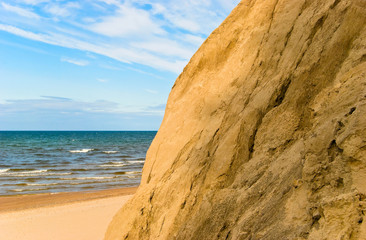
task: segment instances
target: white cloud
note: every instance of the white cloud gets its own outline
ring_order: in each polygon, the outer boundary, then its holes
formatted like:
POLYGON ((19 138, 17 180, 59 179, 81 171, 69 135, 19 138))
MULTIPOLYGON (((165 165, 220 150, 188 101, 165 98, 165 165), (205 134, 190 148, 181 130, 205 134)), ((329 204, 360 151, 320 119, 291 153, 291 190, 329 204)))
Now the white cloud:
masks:
POLYGON ((92 102, 88 102, 75 100, 67 98, 50 96, 43 96, 39 99, 33 99, 11 100, 7 100, 5 104, 1 105, 4 114, 12 112, 27 112, 40 110, 59 111, 63 110, 70 111, 101 112, 115 112, 119 105, 118 103, 103 100, 99 100, 92 102))
POLYGON ((81 60, 73 59, 64 57, 60 59, 62 60, 60 61, 69 63, 80 66, 85 66, 89 65, 89 62, 85 60, 81 60))
POLYGON ((6 25, 0 24, 0 30, 1 30, 20 36, 30 39, 54 45, 86 51, 95 53, 109 57, 122 62, 129 63, 133 62, 153 67, 158 69, 171 71, 179 74, 187 62, 187 60, 176 60, 172 61, 144 52, 137 50, 124 48, 112 45, 105 45, 101 44, 101 46, 96 45, 86 42, 53 33, 51 33, 48 35, 42 34, 38 34, 20 29, 15 27, 6 25))
POLYGON ((113 4, 114 5, 118 5, 121 3, 117 0, 100 0, 98 1, 103 2, 107 4, 112 5, 113 4))
POLYGON ((222 7, 226 10, 228 11, 232 10, 235 6, 237 6, 240 1, 241 0, 217 0, 222 7))
POLYGON ((71 9, 78 8, 80 8, 80 4, 79 4, 75 2, 70 2, 63 5, 56 4, 54 3, 46 5, 44 8, 45 11, 51 14, 55 17, 67 17, 71 15, 71 9))
POLYGON ((127 5, 121 5, 116 15, 104 17, 101 21, 90 26, 89 29, 97 33, 111 37, 126 37, 142 35, 157 34, 163 34, 164 30, 150 18, 150 14, 144 10, 134 8, 127 5))
POLYGON ((15 13, 20 16, 27 17, 25 18, 39 19, 40 17, 40 16, 29 10, 19 7, 10 5, 3 2, 1 4, 4 9, 11 12, 15 13))
POLYGON ((19 36, 29 39, 43 42, 47 43, 51 43, 47 40, 46 41, 46 36, 41 34, 36 34, 32 32, 26 31, 9 25, 5 25, 0 23, 0 30, 8 32, 13 34, 19 36))
POLYGON ((104 79, 98 79, 96 80, 103 83, 108 82, 108 80, 104 79))
POLYGON ((199 46, 206 40, 200 36, 198 36, 190 34, 185 34, 181 36, 183 37, 183 39, 187 42, 191 43, 192 45, 199 46))
POLYGON ((18 0, 18 2, 20 2, 30 5, 36 5, 42 3, 48 2, 51 0, 18 0))
MULTIPOLYGON (((145 65, 160 70, 180 73, 192 55, 202 43, 206 37, 225 17, 227 13, 222 7, 229 8, 238 0, 230 0, 226 2, 222 0, 187 0, 183 1, 173 0, 127 0, 123 1, 115 0, 65 1, 33 0, 17 0, 18 3, 28 4, 39 13, 38 18, 42 17, 42 22, 28 21, 34 13, 26 8, 15 7, 5 3, 3 5, 18 15, 22 12, 24 18, 14 17, 0 21, 0 30, 5 31, 32 40, 63 47, 87 52, 92 54, 105 56, 124 63, 145 65), (34 5, 44 3, 39 7, 34 5), (23 11, 18 9, 26 10, 27 14, 23 11)), ((63 59, 84 67, 87 62, 73 59, 63 59)), ((140 67, 136 66, 129 66, 135 69, 140 67)))
POLYGON ((130 45, 138 49, 143 49, 153 53, 159 55, 171 56, 183 59, 189 59, 192 55, 194 53, 195 49, 190 48, 192 47, 183 46, 176 41, 163 38, 150 38, 148 41, 134 42, 130 45))
POLYGON ((29 112, 31 113, 39 111, 56 112, 85 112, 94 113, 98 112, 109 113, 139 113, 143 114, 150 113, 154 113, 161 114, 165 108, 165 104, 156 105, 152 106, 124 106, 119 103, 106 100, 86 101, 72 99, 63 97, 53 96, 41 96, 41 98, 33 99, 28 99, 6 100, 2 103, 0 101, 0 108, 1 110, 0 115, 5 115, 9 113, 29 112))
POLYGON ((158 94, 158 91, 149 89, 145 89, 145 91, 151 94, 158 94))
POLYGON ((197 1, 190 0, 182 1, 175 0, 169 1, 163 1, 155 0, 151 1, 145 0, 141 0, 141 3, 147 4, 151 4, 153 13, 162 15, 166 21, 170 24, 172 28, 185 30, 195 34, 198 33, 207 35, 216 27, 217 27, 224 17, 220 10, 218 11, 219 8, 215 8, 213 3, 209 0, 203 1, 205 0, 197 1))

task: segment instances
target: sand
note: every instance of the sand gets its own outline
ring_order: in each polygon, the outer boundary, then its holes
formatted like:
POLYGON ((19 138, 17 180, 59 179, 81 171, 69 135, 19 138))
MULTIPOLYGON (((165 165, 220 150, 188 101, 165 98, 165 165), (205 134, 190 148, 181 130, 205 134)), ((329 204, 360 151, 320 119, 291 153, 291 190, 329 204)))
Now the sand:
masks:
POLYGON ((126 201, 130 199, 137 188, 118 189, 90 192, 47 194, 7 197, 0 197, 0 240, 7 240, 71 240, 75 239, 82 240, 102 240, 107 227, 114 215, 126 201))

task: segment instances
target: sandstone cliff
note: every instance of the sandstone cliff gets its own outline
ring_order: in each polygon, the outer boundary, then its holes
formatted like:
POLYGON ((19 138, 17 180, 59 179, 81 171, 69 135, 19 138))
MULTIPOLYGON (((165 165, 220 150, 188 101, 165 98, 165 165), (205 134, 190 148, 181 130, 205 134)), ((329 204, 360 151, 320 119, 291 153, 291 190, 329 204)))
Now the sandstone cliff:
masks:
POLYGON ((178 78, 170 94, 164 119, 160 129, 148 152, 140 188, 132 200, 120 210, 111 223, 106 234, 106 240, 123 239, 312 239, 366 239, 366 220, 364 216, 366 209, 366 0, 243 0, 223 23, 204 43, 178 78))

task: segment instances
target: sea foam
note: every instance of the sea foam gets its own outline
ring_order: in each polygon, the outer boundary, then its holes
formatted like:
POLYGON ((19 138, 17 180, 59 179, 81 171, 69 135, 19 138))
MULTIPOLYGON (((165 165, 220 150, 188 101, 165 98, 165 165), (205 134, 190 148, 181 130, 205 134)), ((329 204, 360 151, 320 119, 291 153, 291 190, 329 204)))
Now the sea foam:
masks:
POLYGON ((120 151, 103 151, 103 153, 110 154, 118 153, 120 151))
POLYGON ((74 150, 68 151, 71 153, 87 153, 94 150, 95 149, 82 149, 80 150, 74 150))
POLYGON ((141 163, 145 163, 145 161, 141 161, 139 160, 137 161, 126 161, 130 164, 141 163))

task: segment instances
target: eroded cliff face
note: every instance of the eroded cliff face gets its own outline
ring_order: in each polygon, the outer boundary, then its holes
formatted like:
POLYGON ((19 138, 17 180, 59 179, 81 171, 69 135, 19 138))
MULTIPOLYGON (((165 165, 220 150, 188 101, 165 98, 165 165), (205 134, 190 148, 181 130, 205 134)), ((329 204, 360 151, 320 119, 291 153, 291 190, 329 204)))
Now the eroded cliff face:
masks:
POLYGON ((171 92, 162 125, 148 152, 140 188, 134 197, 115 216, 106 234, 106 239, 282 239, 366 239, 366 220, 364 216, 366 209, 366 0, 243 0, 225 21, 204 43, 178 78, 171 92))

